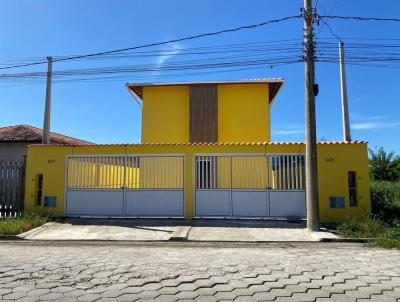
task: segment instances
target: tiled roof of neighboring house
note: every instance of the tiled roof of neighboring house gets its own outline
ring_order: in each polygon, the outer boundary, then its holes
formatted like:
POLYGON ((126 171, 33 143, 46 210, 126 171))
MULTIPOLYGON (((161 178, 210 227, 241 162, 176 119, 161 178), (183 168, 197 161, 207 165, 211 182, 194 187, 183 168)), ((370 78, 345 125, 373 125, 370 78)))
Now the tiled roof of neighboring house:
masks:
MULTIPOLYGON (((220 142, 216 143, 149 143, 127 144, 96 144, 95 146, 137 146, 257 146, 280 145, 305 145, 305 142, 220 142)), ((367 144, 367 141, 321 141, 317 144, 326 145, 333 145, 354 144, 367 144)), ((81 144, 80 146, 86 146, 81 144)), ((63 145, 58 145, 61 146, 63 145)))
POLYGON ((148 83, 127 83, 126 86, 128 89, 141 99, 143 99, 143 87, 152 86, 166 86, 189 85, 216 84, 246 84, 265 83, 269 83, 269 103, 272 103, 285 81, 283 78, 261 78, 257 79, 245 79, 239 80, 217 81, 204 81, 184 82, 148 83))
MULTIPOLYGON (((17 125, 2 127, 0 127, 0 143, 21 143, 38 144, 42 143, 43 132, 42 129, 28 125, 20 124, 22 125, 17 125)), ((51 132, 50 135, 50 144, 65 145, 93 145, 93 143, 75 138, 63 135, 57 133, 51 132)))

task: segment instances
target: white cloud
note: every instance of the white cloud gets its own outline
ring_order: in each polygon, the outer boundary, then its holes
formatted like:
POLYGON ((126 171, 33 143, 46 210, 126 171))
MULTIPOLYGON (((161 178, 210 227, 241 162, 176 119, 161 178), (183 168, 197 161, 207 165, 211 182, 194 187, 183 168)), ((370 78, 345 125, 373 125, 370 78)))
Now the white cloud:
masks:
POLYGON ((383 115, 371 116, 367 116, 357 113, 352 113, 351 116, 354 120, 365 121, 385 120, 393 118, 389 115, 383 115))
POLYGON ((294 129, 290 130, 280 130, 272 131, 273 134, 282 135, 287 135, 304 134, 305 132, 305 130, 303 129, 294 129))
POLYGON ((354 123, 351 127, 352 129, 357 130, 368 130, 386 128, 395 128, 400 127, 400 123, 380 122, 362 122, 360 123, 354 123))
POLYGON ((175 43, 171 45, 171 49, 164 52, 163 51, 163 55, 159 56, 157 59, 157 65, 161 66, 163 63, 173 56, 180 53, 181 52, 180 48, 181 48, 179 44, 177 43, 175 43))

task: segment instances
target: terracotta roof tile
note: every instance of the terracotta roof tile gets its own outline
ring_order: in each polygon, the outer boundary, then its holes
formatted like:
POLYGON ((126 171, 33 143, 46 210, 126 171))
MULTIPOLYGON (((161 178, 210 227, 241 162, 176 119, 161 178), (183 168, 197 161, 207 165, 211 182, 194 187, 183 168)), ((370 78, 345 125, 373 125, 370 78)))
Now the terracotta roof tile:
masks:
MULTIPOLYGON (((40 144, 42 141, 42 129, 28 125, 21 124, 23 125, 17 125, 2 127, 0 127, 0 143, 21 143, 40 144)), ((93 145, 93 143, 86 141, 63 135, 57 133, 51 132, 50 135, 50 143, 58 145, 93 145)))
MULTIPOLYGON (((126 144, 99 144, 93 145, 94 147, 101 146, 252 146, 285 145, 304 145, 304 142, 229 142, 207 143, 181 143, 148 143, 126 144)), ((365 141, 322 141, 317 144, 324 145, 332 145, 353 144, 366 144, 369 142, 365 141)), ((81 144, 78 146, 85 146, 85 144, 81 144)), ((87 146, 91 146, 91 144, 86 144, 87 146)), ((58 146, 62 146, 61 144, 58 146)))

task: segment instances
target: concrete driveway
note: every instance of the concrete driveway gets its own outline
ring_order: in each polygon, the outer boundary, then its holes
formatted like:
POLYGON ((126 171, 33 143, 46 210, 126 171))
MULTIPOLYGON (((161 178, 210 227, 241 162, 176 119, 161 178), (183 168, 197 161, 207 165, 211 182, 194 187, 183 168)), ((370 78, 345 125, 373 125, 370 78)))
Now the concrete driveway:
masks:
POLYGON ((197 220, 189 222, 184 220, 138 219, 67 219, 57 222, 51 222, 39 228, 22 235, 22 238, 30 240, 98 240, 131 241, 157 241, 178 240, 201 241, 244 242, 296 242, 319 241, 326 238, 336 238, 336 236, 328 232, 309 232, 306 228, 305 223, 292 223, 281 221, 230 220, 197 220))

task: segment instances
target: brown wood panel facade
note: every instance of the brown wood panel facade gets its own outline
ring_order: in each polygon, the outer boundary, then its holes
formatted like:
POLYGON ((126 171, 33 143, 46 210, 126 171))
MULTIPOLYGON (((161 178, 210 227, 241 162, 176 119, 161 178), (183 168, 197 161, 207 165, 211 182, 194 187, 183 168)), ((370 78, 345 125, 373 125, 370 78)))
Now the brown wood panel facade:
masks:
POLYGON ((189 138, 191 143, 209 143, 218 142, 218 90, 217 85, 211 85, 206 84, 202 85, 190 85, 190 121, 189 138))

